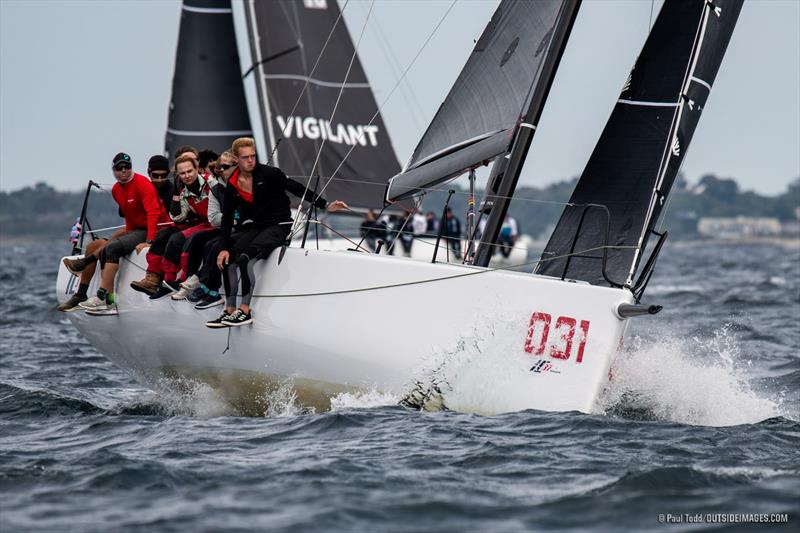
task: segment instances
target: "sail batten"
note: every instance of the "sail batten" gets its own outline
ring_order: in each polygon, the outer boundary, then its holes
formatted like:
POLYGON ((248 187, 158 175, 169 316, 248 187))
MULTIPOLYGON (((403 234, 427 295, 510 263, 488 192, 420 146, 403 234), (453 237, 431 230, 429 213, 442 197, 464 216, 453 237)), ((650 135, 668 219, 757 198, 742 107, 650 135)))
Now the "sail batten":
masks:
POLYGON ((709 95, 742 6, 743 0, 715 0, 713 4, 705 0, 668 1, 663 6, 584 171, 543 252, 537 273, 607 285, 601 254, 589 258, 579 252, 607 245, 606 275, 616 284, 631 286, 644 250, 663 209, 709 95), (584 213, 588 204, 601 204, 608 209, 610 220, 599 210, 584 213), (573 244, 578 256, 565 260, 573 244))

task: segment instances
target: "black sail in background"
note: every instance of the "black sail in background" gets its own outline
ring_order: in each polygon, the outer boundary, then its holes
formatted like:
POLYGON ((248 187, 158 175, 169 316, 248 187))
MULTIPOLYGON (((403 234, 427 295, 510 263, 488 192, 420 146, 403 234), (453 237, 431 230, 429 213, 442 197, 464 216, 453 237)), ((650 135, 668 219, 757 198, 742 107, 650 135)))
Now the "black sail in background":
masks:
POLYGON ((542 71, 542 66, 549 54, 560 48, 562 43, 552 43, 554 31, 565 13, 562 0, 503 0, 479 39, 455 83, 416 148, 403 173, 392 179, 387 196, 390 200, 401 198, 460 174, 467 169, 506 152, 513 138, 526 102, 542 71))
MULTIPOLYGON (((608 250, 607 275, 615 284, 630 286, 648 237, 663 208, 705 105, 740 12, 743 0, 667 0, 661 10, 607 124, 569 201, 544 251, 536 273, 608 285, 602 274, 602 262, 598 259, 576 256, 571 258, 566 272, 567 260, 562 256, 569 254, 586 204, 601 204, 609 209, 608 245, 614 247, 608 250)), ((589 208, 574 249, 577 254, 601 257, 606 237, 606 214, 602 209, 589 208)))
POLYGON ((199 149, 209 148, 219 153, 229 148, 234 138, 252 135, 239 68, 239 60, 234 31, 230 0, 184 0, 182 9, 165 148, 167 156, 171 158, 177 148, 183 145, 192 145, 199 149))
MULTIPOLYGON (((235 21, 244 77, 250 112, 256 135, 260 160, 266 163, 277 141, 279 146, 272 162, 292 178, 305 183, 312 172, 318 151, 323 147, 313 175, 319 176, 319 187, 327 199, 340 199, 357 208, 381 208, 387 180, 399 171, 399 164, 370 86, 357 55, 347 73, 355 48, 335 0, 276 0, 270 1, 234 0, 235 21)), ((314 189, 317 179, 312 179, 309 188, 314 189)))

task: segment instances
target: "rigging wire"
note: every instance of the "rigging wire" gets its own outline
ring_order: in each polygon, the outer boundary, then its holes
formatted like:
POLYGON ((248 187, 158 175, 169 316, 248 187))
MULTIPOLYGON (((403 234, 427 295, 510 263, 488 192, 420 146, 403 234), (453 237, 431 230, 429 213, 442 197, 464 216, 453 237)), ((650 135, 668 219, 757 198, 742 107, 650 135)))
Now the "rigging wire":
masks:
MULTIPOLYGON (((340 11, 338 16, 325 41, 311 71, 308 75, 304 85, 301 90, 288 116, 293 116, 301 100, 306 93, 312 77, 338 25, 350 0, 346 0, 340 11)), ((272 147, 269 158, 271 162, 275 154, 280 143, 286 135, 286 130, 289 124, 289 120, 282 130, 280 136, 272 147)), ((295 35, 296 42, 303 44, 293 26, 289 25, 295 35)), ((285 13, 288 21, 290 18, 287 12, 285 13)), ((303 59, 306 57, 303 54, 303 59)))
MULTIPOLYGON (((372 19, 373 23, 370 27, 377 37, 377 41, 386 63, 391 69, 394 82, 399 82, 402 66, 396 55, 376 14, 372 19)), ((400 87, 404 99, 407 105, 407 109, 411 112, 411 118, 417 131, 419 137, 421 137, 424 130, 424 119, 425 113, 421 105, 418 97, 412 85, 406 80, 400 87)))
MULTIPOLYGON (((532 198, 528 198, 516 196, 491 195, 496 198, 527 202, 566 206, 573 206, 577 204, 567 202, 552 200, 541 200, 532 198)), ((438 186, 422 187, 407 187, 410 189, 415 189, 420 193, 424 194, 430 192, 446 192, 450 189, 444 186, 457 178, 452 178, 438 186)), ((336 177, 338 178, 329 178, 333 181, 355 183, 384 188, 385 190, 385 183, 376 183, 371 181, 336 177)), ((454 193, 456 195, 468 196, 469 192, 456 189, 454 193)), ((304 176, 290 175, 289 178, 296 179, 308 179, 304 176)))
MULTIPOLYGON (((392 96, 408 73, 411 68, 416 62, 422 52, 427 46, 455 5, 458 0, 452 0, 450 5, 421 46, 414 57, 403 72, 397 83, 396 83, 370 120, 367 125, 371 125, 378 116, 385 105, 392 96)), ((359 142, 354 144, 345 155, 340 163, 326 182, 322 189, 318 194, 322 195, 331 181, 336 175, 342 167, 347 159, 364 136, 364 131, 358 138, 359 142)))
MULTIPOLYGON (((375 0, 371 0, 370 8, 360 32, 359 37, 356 43, 345 75, 328 121, 332 122, 338 108, 347 81, 358 53, 358 49, 367 26, 370 16, 374 7, 375 0)), ((328 138, 323 138, 322 142, 317 152, 314 163, 308 178, 302 198, 304 198, 321 157, 322 151, 328 138)), ((319 192, 316 197, 322 196, 322 192, 319 192)), ((292 226, 293 232, 296 226, 292 226)))

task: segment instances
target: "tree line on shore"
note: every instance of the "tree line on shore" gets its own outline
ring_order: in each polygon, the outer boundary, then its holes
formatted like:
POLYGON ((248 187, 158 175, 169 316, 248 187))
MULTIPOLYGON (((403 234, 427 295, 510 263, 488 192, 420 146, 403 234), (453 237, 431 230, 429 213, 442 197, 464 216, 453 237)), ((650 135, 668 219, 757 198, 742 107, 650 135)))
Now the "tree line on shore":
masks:
MULTIPOLYGON (((696 236, 697 221, 702 217, 773 217, 783 221, 796 220, 800 197, 800 177, 793 180, 782 195, 766 196, 750 191, 742 191, 734 179, 722 178, 709 174, 701 177, 696 184, 690 185, 681 174, 676 181, 664 224, 674 238, 692 238, 696 236)), ((0 239, 58 240, 67 238, 71 227, 79 216, 85 191, 66 192, 58 191, 48 184, 42 182, 12 192, 0 191, 0 239)), ((521 232, 537 238, 546 238, 563 210, 563 203, 568 200, 577 180, 571 179, 541 187, 519 186, 510 207, 510 214, 518 220, 521 232)), ((103 228, 121 224, 116 205, 107 192, 93 190, 86 217, 93 228, 103 228)), ((423 205, 424 210, 440 214, 447 192, 434 190, 426 195, 423 205)), ((454 211, 463 221, 467 201, 463 188, 450 200, 454 211)), ((482 197, 482 191, 477 191, 477 198, 482 197)))

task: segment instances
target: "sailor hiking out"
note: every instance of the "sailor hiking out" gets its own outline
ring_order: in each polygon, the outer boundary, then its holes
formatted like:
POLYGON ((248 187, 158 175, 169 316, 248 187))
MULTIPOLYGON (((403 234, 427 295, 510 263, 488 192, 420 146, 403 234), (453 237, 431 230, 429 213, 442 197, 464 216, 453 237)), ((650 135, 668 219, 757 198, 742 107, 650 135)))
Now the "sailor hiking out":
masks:
MULTIPOLYGON (((187 240, 195 234, 206 232, 215 229, 208 221, 208 205, 212 187, 216 186, 216 179, 211 175, 199 176, 199 166, 197 160, 186 154, 177 158, 175 168, 182 185, 181 191, 173 197, 170 206, 170 216, 175 225, 164 228, 159 231, 147 255, 147 271, 144 279, 130 283, 132 288, 150 295, 150 299, 158 299, 180 288, 178 284, 186 279, 177 280, 178 272, 186 273, 188 256, 185 247, 187 240)), ((137 246, 137 252, 141 252, 145 244, 137 246)))
POLYGON ((112 162, 113 173, 116 180, 111 192, 114 199, 118 205, 120 214, 125 220, 125 231, 116 233, 98 252, 78 259, 65 259, 64 263, 70 271, 77 275, 99 259, 102 272, 97 295, 78 304, 90 314, 116 314, 113 290, 115 277, 119 269, 119 260, 143 245, 148 246, 154 240, 158 230, 158 225, 169 222, 168 215, 158 196, 156 189, 147 177, 133 172, 131 158, 127 153, 117 153, 112 162))
POLYGON ((220 230, 220 251, 216 260, 218 268, 222 270, 226 296, 225 309, 219 317, 206 323, 208 327, 215 328, 244 325, 253 322, 250 306, 255 279, 254 261, 268 257, 273 250, 285 243, 290 233, 291 219, 290 203, 286 190, 318 207, 332 212, 349 208, 343 201, 334 201, 330 205, 320 196, 315 196, 301 184, 288 178, 279 168, 257 163, 256 157, 255 142, 252 138, 239 138, 234 141, 231 152, 238 161, 238 169, 234 171, 225 190, 222 219, 220 230), (235 214, 237 210, 241 219, 248 219, 252 221, 244 230, 237 233, 232 232, 235 214), (237 309, 237 270, 241 283, 241 300, 237 309))

